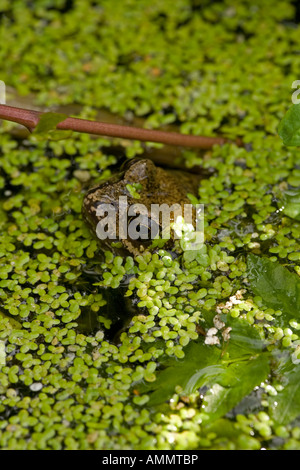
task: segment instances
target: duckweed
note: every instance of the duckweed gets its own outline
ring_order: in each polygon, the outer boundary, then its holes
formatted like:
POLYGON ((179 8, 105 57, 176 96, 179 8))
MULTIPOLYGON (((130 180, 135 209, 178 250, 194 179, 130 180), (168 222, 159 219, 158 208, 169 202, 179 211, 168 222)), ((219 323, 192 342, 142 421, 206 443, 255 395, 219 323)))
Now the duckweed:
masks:
MULTIPOLYGON (((196 2, 187 0, 92 2, 88 0, 71 2, 38 1, 31 5, 18 1, 1 3, 1 77, 17 96, 30 96, 40 106, 79 104, 82 116, 94 117, 96 109, 105 108, 123 118, 141 117, 146 127, 158 127, 176 124, 182 132, 243 138, 244 146, 229 143, 202 154, 189 150, 183 151, 187 166, 201 165, 206 173, 193 200, 205 206, 205 245, 197 252, 157 249, 134 258, 115 256, 109 251, 103 252, 81 219, 81 204, 87 188, 109 177, 120 161, 153 149, 154 145, 73 134, 68 139, 48 140, 14 137, 14 124, 3 123, 0 132, 0 448, 17 450, 126 449, 299 449, 300 431, 297 420, 300 411, 298 394, 292 406, 287 399, 286 420, 274 412, 274 401, 287 392, 279 374, 274 373, 226 415, 210 420, 202 410, 202 390, 184 396, 180 381, 172 392, 172 398, 159 407, 149 405, 152 396, 140 386, 155 383, 166 360, 184 361, 188 347, 203 340, 203 334, 217 323, 245 320, 264 342, 267 352, 277 352, 285 368, 299 363, 299 318, 286 318, 283 311, 269 306, 265 298, 251 291, 246 254, 254 253, 299 274, 299 244, 300 224, 282 211, 282 192, 299 185, 300 155, 296 148, 284 148, 277 135, 277 125, 290 103, 291 83, 299 77, 297 13, 293 2, 253 1, 196 2), (111 301, 110 297, 120 298, 125 307, 111 301)), ((138 199, 140 186, 128 186, 128 191, 138 199)), ((209 345, 219 353, 223 345, 209 345)))

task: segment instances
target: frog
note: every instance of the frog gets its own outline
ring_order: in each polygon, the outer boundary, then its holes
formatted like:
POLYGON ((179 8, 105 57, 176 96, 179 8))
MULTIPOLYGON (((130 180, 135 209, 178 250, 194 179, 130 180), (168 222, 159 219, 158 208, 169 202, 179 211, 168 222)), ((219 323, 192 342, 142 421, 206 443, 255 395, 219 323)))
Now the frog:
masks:
MULTIPOLYGON (((199 174, 193 174, 186 171, 169 169, 158 166, 151 160, 146 158, 134 158, 126 162, 120 170, 108 179, 95 186, 88 189, 83 200, 82 211, 83 218, 94 235, 97 231, 97 226, 101 218, 98 211, 102 204, 112 205, 118 215, 120 208, 120 201, 126 196, 127 205, 142 204, 146 209, 148 214, 151 214, 151 208, 153 204, 166 204, 170 207, 175 203, 183 208, 185 204, 191 204, 189 193, 197 197, 200 178, 199 174)), ((115 238, 107 238, 99 240, 102 250, 110 250, 113 254, 123 256, 127 255, 136 256, 142 253, 153 245, 151 237, 135 239, 128 237, 120 238, 117 230, 115 238)), ((172 231, 165 247, 171 250, 174 246, 175 238, 172 231)), ((144 220, 150 234, 151 217, 145 216, 144 220)))

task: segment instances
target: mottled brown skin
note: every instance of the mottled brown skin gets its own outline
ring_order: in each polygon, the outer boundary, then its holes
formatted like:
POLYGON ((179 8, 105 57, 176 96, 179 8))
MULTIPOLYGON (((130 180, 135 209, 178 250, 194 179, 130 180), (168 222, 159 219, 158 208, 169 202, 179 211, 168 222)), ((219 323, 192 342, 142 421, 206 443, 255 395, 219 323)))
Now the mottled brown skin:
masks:
MULTIPOLYGON (((100 219, 96 214, 97 206, 102 203, 113 204, 118 214, 118 202, 120 196, 127 196, 128 205, 139 203, 145 205, 150 215, 151 204, 167 204, 170 206, 176 203, 182 205, 190 203, 187 193, 198 195, 199 175, 189 174, 181 171, 171 170, 166 170, 155 166, 151 160, 145 159, 129 161, 125 169, 99 185, 89 190, 84 198, 82 212, 84 218, 94 235, 96 235, 96 227, 100 219), (126 184, 140 183, 143 189, 139 191, 139 198, 134 198, 127 189, 126 184)), ((99 241, 103 248, 111 251, 117 254, 128 254, 135 255, 140 254, 151 245, 152 240, 134 240, 128 239, 121 239, 122 249, 116 249, 111 243, 119 240, 108 239, 99 241)), ((168 249, 172 246, 174 241, 171 233, 171 238, 168 242, 168 249)))

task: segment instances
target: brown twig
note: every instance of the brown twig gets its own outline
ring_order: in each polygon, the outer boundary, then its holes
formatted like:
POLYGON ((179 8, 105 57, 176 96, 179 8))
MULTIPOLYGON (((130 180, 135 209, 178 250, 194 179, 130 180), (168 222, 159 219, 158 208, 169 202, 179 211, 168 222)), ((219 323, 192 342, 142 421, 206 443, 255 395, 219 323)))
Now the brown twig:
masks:
MULTIPOLYGON (((152 130, 123 125, 106 123, 102 122, 70 117, 67 117, 65 120, 60 122, 56 128, 62 130, 70 130, 78 132, 104 136, 151 142, 155 142, 170 145, 208 149, 212 148, 213 145, 221 145, 229 141, 222 137, 210 137, 187 135, 175 132, 169 132, 156 130, 152 130)), ((44 113, 37 111, 14 107, 6 105, 0 105, 0 119, 8 120, 24 126, 32 132, 37 125, 42 114, 44 113)))

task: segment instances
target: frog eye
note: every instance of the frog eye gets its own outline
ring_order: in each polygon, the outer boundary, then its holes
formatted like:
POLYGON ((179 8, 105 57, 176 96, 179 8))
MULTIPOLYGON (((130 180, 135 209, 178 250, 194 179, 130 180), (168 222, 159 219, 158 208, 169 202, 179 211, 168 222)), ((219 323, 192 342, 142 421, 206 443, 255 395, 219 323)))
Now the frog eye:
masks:
POLYGON ((139 216, 135 217, 128 217, 128 237, 132 240, 136 240, 140 241, 144 244, 146 242, 151 242, 159 233, 159 225, 152 219, 145 215, 140 214, 139 216))
POLYGON ((127 158, 122 164, 120 167, 120 171, 125 171, 127 170, 134 164, 141 159, 137 158, 135 158, 129 159, 127 158))

